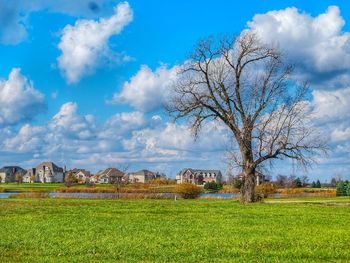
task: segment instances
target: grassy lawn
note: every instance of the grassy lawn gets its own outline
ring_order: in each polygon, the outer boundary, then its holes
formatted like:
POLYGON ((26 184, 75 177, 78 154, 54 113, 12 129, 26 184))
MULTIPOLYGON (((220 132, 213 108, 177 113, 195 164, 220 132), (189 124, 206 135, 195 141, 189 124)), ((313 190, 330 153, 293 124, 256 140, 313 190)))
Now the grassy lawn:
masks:
POLYGON ((290 200, 272 200, 263 204, 241 205, 232 200, 135 200, 93 200, 71 199, 8 199, 0 200, 0 262, 350 262, 350 198, 302 198, 290 200))

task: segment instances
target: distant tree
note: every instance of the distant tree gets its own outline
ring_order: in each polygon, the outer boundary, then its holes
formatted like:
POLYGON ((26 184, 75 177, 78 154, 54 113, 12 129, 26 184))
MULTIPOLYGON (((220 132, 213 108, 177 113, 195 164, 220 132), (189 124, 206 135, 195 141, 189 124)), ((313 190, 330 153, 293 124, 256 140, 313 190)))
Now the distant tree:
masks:
POLYGON ((321 184, 319 180, 317 180, 315 184, 315 188, 321 188, 321 184))
POLYGON ((311 184, 312 189, 313 188, 316 188, 316 184, 314 180, 311 184))
POLYGON ((69 187, 74 184, 78 183, 78 179, 76 177, 72 172, 67 172, 69 173, 65 176, 64 181, 65 185, 68 187, 69 187))
POLYGON ((349 196, 350 194, 350 182, 348 181, 339 181, 336 186, 336 195, 339 196, 349 196))
POLYGON ((306 187, 308 184, 309 179, 307 175, 304 175, 301 177, 302 187, 306 187))
POLYGON ((35 175, 32 175, 29 177, 30 183, 34 183, 35 181, 35 175))
POLYGON ((335 176, 334 178, 333 176, 330 183, 332 187, 336 187, 338 182, 342 181, 340 176, 335 176))
POLYGON ((276 186, 280 188, 282 188, 287 187, 288 183, 288 179, 287 176, 281 175, 277 175, 276 180, 276 186))
POLYGON ((23 181, 23 174, 19 172, 18 171, 15 175, 15 180, 17 183, 18 184, 22 183, 23 181))
POLYGON ((296 178, 292 181, 292 187, 295 188, 299 188, 303 186, 301 179, 298 177, 296 178))

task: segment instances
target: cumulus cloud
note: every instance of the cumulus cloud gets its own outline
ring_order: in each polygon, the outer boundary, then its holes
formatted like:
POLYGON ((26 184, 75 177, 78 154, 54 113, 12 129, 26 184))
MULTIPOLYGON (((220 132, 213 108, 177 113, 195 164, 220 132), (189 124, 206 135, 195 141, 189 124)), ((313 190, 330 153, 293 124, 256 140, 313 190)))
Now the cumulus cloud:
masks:
POLYGON ((112 99, 108 103, 114 104, 121 103, 125 103, 129 104, 139 111, 147 112, 159 109, 164 103, 169 96, 171 88, 170 86, 176 78, 178 67, 167 68, 164 64, 153 71, 147 66, 143 65, 135 75, 131 79, 131 80, 124 83, 121 92, 114 94, 112 99))
POLYGON ((316 125, 319 129, 324 131, 325 136, 330 138, 330 142, 333 143, 333 148, 336 148, 338 142, 345 141, 350 139, 350 113, 349 109, 350 97, 350 87, 331 91, 317 90, 313 91, 313 98, 310 104, 312 110, 314 121, 316 125))
POLYGON ((302 79, 310 81, 313 87, 325 89, 339 88, 344 87, 344 83, 350 80, 349 74, 350 60, 350 33, 341 31, 345 23, 337 6, 329 6, 326 12, 314 17, 306 13, 300 12, 297 8, 293 7, 282 10, 268 12, 264 14, 258 14, 253 17, 252 21, 248 22, 249 29, 256 33, 264 42, 272 42, 281 48, 292 62, 295 63, 297 72, 302 79))
POLYGON ((94 134, 95 125, 94 124, 94 118, 92 115, 88 115, 82 116, 77 113, 78 105, 72 102, 69 102, 62 105, 59 112, 53 117, 49 125, 50 129, 57 134, 63 134, 68 137, 81 139, 83 140, 91 138, 94 134))
POLYGON ((75 26, 67 25, 63 30, 61 40, 58 46, 62 53, 58 58, 58 65, 64 75, 69 83, 76 83, 84 76, 93 73, 96 68, 104 60, 110 60, 115 58, 115 54, 109 49, 108 41, 111 36, 119 34, 124 28, 128 24, 132 21, 133 17, 132 10, 127 2, 123 2, 115 7, 115 14, 109 18, 102 18, 97 21, 84 19, 76 21, 75 26))
POLYGON ((339 121, 348 120, 350 121, 350 112, 349 108, 350 102, 350 87, 338 90, 331 91, 327 91, 317 90, 313 91, 313 99, 312 101, 315 119, 327 121, 332 121, 339 124, 339 121))
POLYGON ((26 121, 33 119, 36 115, 46 110, 46 105, 44 95, 34 88, 33 83, 20 73, 20 69, 14 68, 10 73, 7 80, 0 80, 0 125, 12 125, 17 124, 21 122, 26 121))
POLYGON ((23 152, 36 152, 42 145, 42 137, 44 132, 44 128, 39 126, 32 126, 28 124, 25 124, 14 137, 7 138, 4 142, 3 144, 5 149, 10 151, 23 152))
POLYGON ((146 153, 175 156, 179 157, 185 152, 194 152, 192 151, 202 152, 223 151, 227 149, 227 142, 229 138, 229 133, 227 127, 216 121, 212 121, 207 123, 201 134, 201 136, 195 141, 190 128, 187 124, 176 124, 168 122, 160 122, 155 126, 151 128, 146 128, 134 131, 131 138, 123 141, 125 149, 143 151, 146 153))
POLYGON ((119 139, 123 138, 120 136, 126 135, 132 131, 140 128, 146 126, 146 121, 143 113, 137 111, 133 112, 124 112, 116 114, 109 118, 103 126, 99 134, 99 138, 108 139, 114 138, 119 139))

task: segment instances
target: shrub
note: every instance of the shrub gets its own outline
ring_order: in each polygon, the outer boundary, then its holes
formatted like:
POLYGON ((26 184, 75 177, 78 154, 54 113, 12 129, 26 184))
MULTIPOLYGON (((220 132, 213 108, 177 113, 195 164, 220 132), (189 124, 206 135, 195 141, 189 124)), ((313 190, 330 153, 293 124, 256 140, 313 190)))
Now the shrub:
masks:
POLYGON ((316 188, 321 188, 321 184, 319 180, 317 180, 315 184, 316 188))
POLYGON ((70 172, 65 176, 64 180, 64 184, 68 187, 69 187, 74 184, 77 183, 78 183, 78 181, 74 174, 70 172))
POLYGON ((235 187, 237 189, 241 189, 241 188, 243 184, 243 183, 242 179, 238 178, 235 178, 233 182, 233 187, 235 187))
POLYGON ((262 183, 256 187, 256 192, 261 194, 266 198, 270 195, 274 194, 276 192, 277 188, 277 186, 273 183, 262 183))
POLYGON ((206 182, 204 185, 204 189, 206 190, 215 191, 221 190, 223 188, 221 183, 218 183, 214 181, 210 182, 206 182))
POLYGON ((292 188, 299 188, 303 186, 303 185, 300 178, 298 177, 292 181, 292 186, 291 184, 292 188))
POLYGON ((349 196, 350 194, 350 182, 348 181, 341 181, 337 183, 336 188, 336 195, 339 196, 349 196))
POLYGON ((178 184, 174 189, 174 193, 179 194, 182 198, 187 199, 193 199, 199 196, 202 191, 203 190, 199 187, 191 183, 181 183, 183 184, 178 184))

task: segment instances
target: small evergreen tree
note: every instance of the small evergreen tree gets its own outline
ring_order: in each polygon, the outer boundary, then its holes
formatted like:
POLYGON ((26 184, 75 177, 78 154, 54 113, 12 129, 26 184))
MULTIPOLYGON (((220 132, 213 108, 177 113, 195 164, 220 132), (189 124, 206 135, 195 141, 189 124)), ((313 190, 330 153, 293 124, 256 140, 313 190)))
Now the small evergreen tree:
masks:
POLYGON ((311 185, 312 188, 316 188, 316 184, 314 180, 311 185))
POLYGON ((315 184, 315 188, 321 188, 321 184, 319 180, 317 180, 315 184))
POLYGON ((294 187, 295 187, 299 188, 303 186, 303 185, 299 177, 297 177, 297 178, 293 180, 292 185, 294 187))

